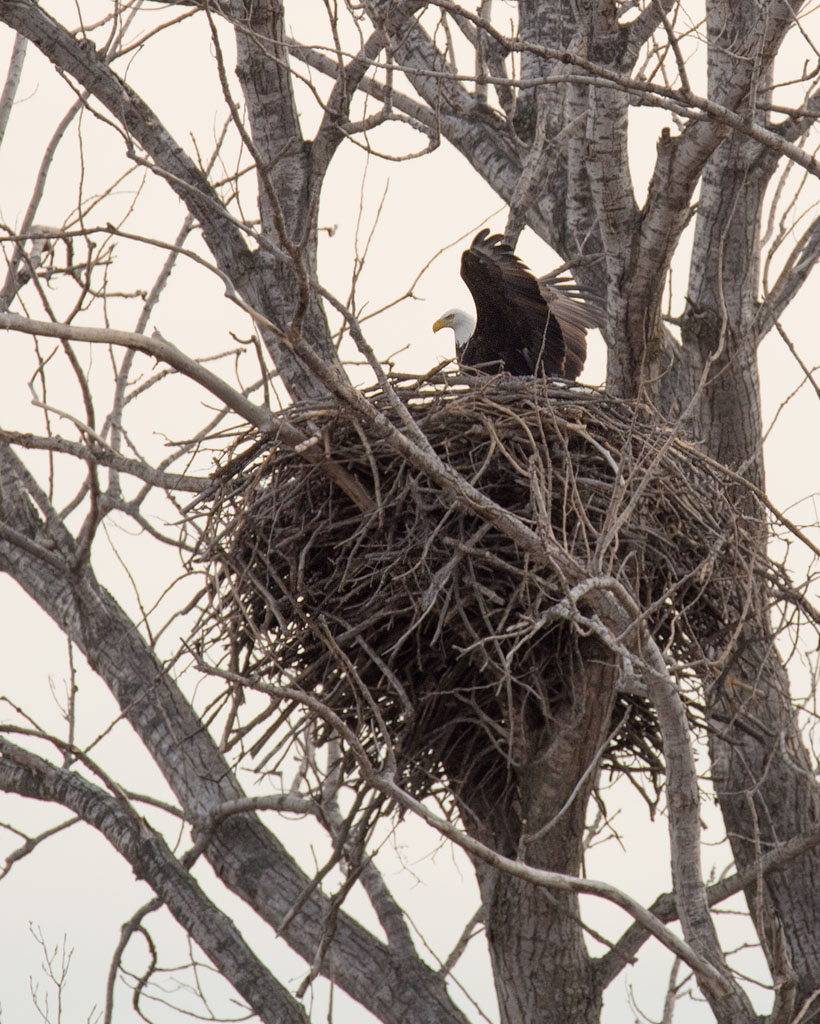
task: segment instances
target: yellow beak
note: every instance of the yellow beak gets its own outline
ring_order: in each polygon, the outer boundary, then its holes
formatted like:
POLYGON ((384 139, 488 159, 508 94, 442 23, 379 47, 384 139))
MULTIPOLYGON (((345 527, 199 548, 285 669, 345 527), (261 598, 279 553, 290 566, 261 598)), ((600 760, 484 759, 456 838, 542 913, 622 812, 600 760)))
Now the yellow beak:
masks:
POLYGON ((449 325, 447 317, 441 317, 435 321, 432 326, 432 331, 437 332, 442 329, 449 325))

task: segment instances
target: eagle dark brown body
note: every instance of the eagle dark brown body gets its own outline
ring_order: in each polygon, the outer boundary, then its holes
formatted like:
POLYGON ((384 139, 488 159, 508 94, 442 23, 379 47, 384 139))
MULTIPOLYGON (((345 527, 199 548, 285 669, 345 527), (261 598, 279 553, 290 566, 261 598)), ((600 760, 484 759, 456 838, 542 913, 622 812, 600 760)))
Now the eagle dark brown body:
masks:
POLYGON ((474 299, 477 317, 472 334, 464 340, 464 325, 471 318, 457 310, 450 311, 436 322, 434 330, 451 325, 456 333, 459 364, 495 373, 505 371, 514 375, 548 375, 576 379, 583 367, 587 353, 586 330, 600 326, 601 316, 581 299, 578 289, 569 278, 554 274, 537 279, 501 236, 484 229, 476 235, 470 247, 462 254, 461 275, 474 299))

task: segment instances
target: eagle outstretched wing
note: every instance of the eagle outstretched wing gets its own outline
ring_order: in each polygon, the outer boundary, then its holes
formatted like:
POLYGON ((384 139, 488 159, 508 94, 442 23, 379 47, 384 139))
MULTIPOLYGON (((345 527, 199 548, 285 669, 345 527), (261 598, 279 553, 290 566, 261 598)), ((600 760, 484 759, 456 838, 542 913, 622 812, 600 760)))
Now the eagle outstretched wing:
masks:
POLYGON ((560 273, 537 279, 499 234, 492 235, 486 228, 476 235, 470 247, 462 255, 461 274, 473 297, 477 313, 475 330, 459 356, 460 364, 484 368, 490 372, 506 371, 515 375, 548 374, 575 379, 582 369, 586 356, 586 330, 600 325, 601 318, 592 307, 584 303, 576 286, 560 273))

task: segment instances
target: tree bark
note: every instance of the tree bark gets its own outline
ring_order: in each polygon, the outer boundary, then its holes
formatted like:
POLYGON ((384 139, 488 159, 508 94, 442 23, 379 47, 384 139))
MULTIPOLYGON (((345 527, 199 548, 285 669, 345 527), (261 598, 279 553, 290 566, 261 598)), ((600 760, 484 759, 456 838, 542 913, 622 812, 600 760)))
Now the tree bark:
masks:
MULTIPOLYGON (((693 394, 692 430, 716 460, 737 469, 761 490, 765 487, 759 374, 757 365, 761 214, 765 194, 777 162, 777 156, 749 139, 732 134, 714 154, 704 170, 690 273, 687 311, 682 324, 683 345, 696 358, 696 380, 706 380, 702 390, 693 394)), ((767 850, 811 829, 820 815, 820 794, 792 709, 786 674, 777 653, 769 620, 768 599, 761 583, 750 581, 761 592, 750 595, 751 608, 734 652, 727 656, 717 682, 706 690, 713 780, 738 870, 747 872, 767 850)), ((815 850, 744 890, 775 982, 792 995, 798 1008, 820 985, 820 904, 816 882, 820 874, 820 854, 815 850)), ((723 43, 751 35, 747 10, 738 6, 714 5, 710 15, 710 94, 721 100, 735 88, 739 61, 723 43)), ((760 545, 765 548, 767 536, 763 514, 756 501, 738 489, 738 512, 760 521, 760 545)), ((770 71, 765 63, 757 65, 758 77, 749 81, 749 92, 764 103, 769 95, 770 71)), ((820 1006, 813 1007, 804 1020, 820 1020, 820 1006)))
MULTIPOLYGON (((520 858, 531 866, 571 875, 581 874, 586 807, 597 775, 596 766, 611 726, 618 672, 614 657, 596 642, 586 640, 568 655, 561 677, 548 680, 550 689, 566 695, 545 721, 539 712, 522 710, 517 724, 518 738, 509 764, 487 758, 465 774, 462 764, 452 769, 462 819, 468 832, 484 844, 508 856, 520 858)), ((550 892, 478 863, 477 868, 502 1024, 594 1024, 600 1019, 602 992, 596 981, 595 966, 586 949, 576 893, 550 892)), ((532 681, 536 692, 548 681, 532 681)))
MULTIPOLYGON (((316 178, 312 168, 312 144, 303 138, 296 108, 285 40, 284 9, 280 0, 255 0, 245 3, 245 13, 236 26, 237 74, 244 93, 254 148, 262 237, 287 256, 265 276, 266 309, 275 312, 275 321, 286 334, 291 330, 303 335, 313 349, 331 363, 337 361, 322 303, 314 286, 317 275, 318 211, 322 177, 316 178)), ((309 381, 300 390, 321 393, 316 381, 309 381)), ((279 338, 266 338, 273 354, 277 351, 279 338)))
MULTIPOLYGON (((725 677, 710 691, 708 707, 713 780, 738 871, 751 871, 764 854, 781 844, 814 828, 820 820, 820 794, 790 701, 786 674, 779 662, 764 610, 745 627, 738 645, 738 653, 725 677)), ((820 919, 820 852, 816 847, 778 870, 748 884, 744 891, 774 980, 783 998, 790 992, 797 1010, 820 989, 820 939, 817 932, 820 919)), ((815 1001, 801 1021, 820 1021, 820 1007, 815 1001)))

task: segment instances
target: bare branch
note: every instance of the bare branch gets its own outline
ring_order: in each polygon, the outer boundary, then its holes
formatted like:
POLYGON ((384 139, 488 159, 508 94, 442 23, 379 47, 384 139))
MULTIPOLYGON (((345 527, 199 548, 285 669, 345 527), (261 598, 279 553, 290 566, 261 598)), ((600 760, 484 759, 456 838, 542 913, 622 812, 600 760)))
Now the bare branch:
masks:
POLYGON ((300 1005, 273 977, 244 941, 229 916, 220 911, 171 853, 161 837, 135 815, 125 810, 119 801, 72 772, 56 766, 0 738, 0 786, 6 791, 39 799, 59 802, 99 830, 131 865, 137 876, 147 881, 183 927, 233 983, 252 1008, 264 1021, 306 1024, 308 1019, 300 1005))

